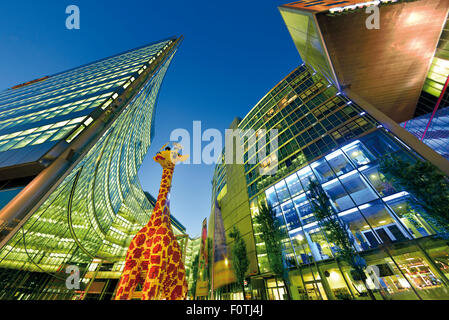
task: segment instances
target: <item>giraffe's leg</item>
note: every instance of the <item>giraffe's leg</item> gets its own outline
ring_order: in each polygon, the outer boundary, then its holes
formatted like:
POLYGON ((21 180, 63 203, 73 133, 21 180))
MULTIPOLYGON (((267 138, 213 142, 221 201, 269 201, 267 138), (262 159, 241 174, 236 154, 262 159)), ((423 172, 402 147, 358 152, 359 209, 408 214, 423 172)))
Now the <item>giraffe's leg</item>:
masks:
POLYGON ((148 264, 148 270, 145 281, 143 286, 142 295, 142 300, 158 300, 163 294, 163 280, 165 272, 166 263, 165 259, 164 249, 160 243, 162 237, 157 237, 154 239, 153 246, 149 259, 148 264))
POLYGON ((187 282, 186 280, 186 276, 184 264, 183 264, 181 260, 180 263, 178 267, 178 276, 176 290, 172 293, 173 297, 172 296, 173 300, 185 300, 187 296, 188 288, 187 282))
POLYGON ((132 241, 127 253, 125 266, 123 271, 115 299, 116 300, 128 300, 132 299, 135 290, 137 286, 141 280, 142 254, 144 250, 143 248, 146 238, 145 231, 146 233, 146 228, 144 228, 136 235, 132 241))
POLYGON ((182 289, 183 287, 182 293, 182 297, 178 300, 186 300, 188 292, 188 287, 186 275, 185 268, 184 264, 182 264, 183 273, 183 277, 181 281, 182 289))
POLYGON ((126 263, 117 291, 116 295, 115 300, 131 300, 133 296, 135 290, 139 282, 140 276, 140 261, 132 260, 128 260, 126 263))
POLYGON ((161 273, 161 268, 157 266, 152 266, 148 272, 146 281, 145 281, 142 292, 142 300, 159 300, 163 299, 164 295, 164 289, 162 284, 161 273))
POLYGON ((169 246, 167 251, 169 259, 169 263, 167 269, 167 275, 165 287, 166 289, 166 300, 183 300, 185 297, 187 292, 186 288, 185 275, 185 269, 183 264, 181 260, 181 255, 178 244, 175 239, 169 246))

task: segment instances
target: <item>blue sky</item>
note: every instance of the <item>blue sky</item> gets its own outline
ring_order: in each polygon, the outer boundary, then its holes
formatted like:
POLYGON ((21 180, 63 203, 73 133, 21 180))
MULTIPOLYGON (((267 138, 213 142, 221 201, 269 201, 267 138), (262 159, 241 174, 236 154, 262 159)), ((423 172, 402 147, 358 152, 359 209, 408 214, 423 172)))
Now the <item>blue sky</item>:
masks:
MULTIPOLYGON (((242 117, 273 87, 301 62, 277 7, 289 1, 212 1, 98 0, 94 1, 88 0, 29 0, 25 1, 0 1, 0 90, 34 79, 59 72, 174 35, 184 35, 184 40, 168 71, 160 93, 156 114, 156 135, 149 153, 142 166, 139 175, 143 188, 157 197, 161 168, 151 160, 153 156, 168 140, 173 129, 182 128, 192 132, 193 121, 201 121, 203 129, 215 128, 223 132, 237 115, 242 117), (81 14, 81 30, 69 30, 65 29, 66 7, 73 4, 79 6, 81 14)), ((175 171, 171 202, 171 213, 185 225, 190 236, 200 235, 202 220, 210 215, 212 166, 204 165, 179 166, 175 171)))

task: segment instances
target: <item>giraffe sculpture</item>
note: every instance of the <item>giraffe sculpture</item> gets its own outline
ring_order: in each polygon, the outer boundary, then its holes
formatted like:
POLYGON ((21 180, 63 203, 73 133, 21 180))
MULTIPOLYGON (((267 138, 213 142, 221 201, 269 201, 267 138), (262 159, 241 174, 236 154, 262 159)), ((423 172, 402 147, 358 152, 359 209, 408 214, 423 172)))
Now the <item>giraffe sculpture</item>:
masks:
POLYGON ((187 155, 181 156, 178 152, 182 147, 176 143, 173 151, 168 146, 163 152, 164 146, 153 159, 163 167, 163 173, 158 198, 149 222, 143 229, 139 231, 130 244, 127 255, 125 265, 117 291, 115 300, 131 300, 138 285, 142 285, 142 293, 141 300, 186 300, 188 290, 184 265, 181 258, 181 250, 172 230, 169 207, 169 196, 174 169, 177 163, 185 161, 188 157, 187 155))

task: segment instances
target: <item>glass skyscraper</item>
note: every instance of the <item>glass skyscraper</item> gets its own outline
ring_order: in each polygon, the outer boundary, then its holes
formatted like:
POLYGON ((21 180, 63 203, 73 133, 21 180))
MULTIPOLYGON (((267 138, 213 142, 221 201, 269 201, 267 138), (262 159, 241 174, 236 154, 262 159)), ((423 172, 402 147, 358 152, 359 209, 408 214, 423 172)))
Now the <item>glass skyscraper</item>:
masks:
POLYGON ((67 266, 75 266, 80 269, 81 291, 88 285, 88 279, 83 277, 91 268, 92 260, 110 265, 113 270, 120 272, 129 242, 134 234, 147 223, 153 207, 140 186, 137 173, 154 136, 154 124, 155 106, 162 81, 182 38, 170 38, 64 72, 16 86, 0 93, 0 299, 55 299, 72 298, 77 291, 66 289, 67 266))

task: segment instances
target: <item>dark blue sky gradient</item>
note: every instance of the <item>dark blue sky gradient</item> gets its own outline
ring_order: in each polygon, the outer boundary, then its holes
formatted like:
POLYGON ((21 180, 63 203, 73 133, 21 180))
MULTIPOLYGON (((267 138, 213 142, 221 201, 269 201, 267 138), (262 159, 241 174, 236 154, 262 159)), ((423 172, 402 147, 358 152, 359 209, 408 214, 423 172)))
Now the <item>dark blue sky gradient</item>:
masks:
MULTIPOLYGON (((20 1, 0 1, 0 90, 46 75, 50 75, 168 37, 182 34, 185 38, 169 69, 160 93, 156 114, 156 136, 139 174, 143 188, 156 196, 162 170, 151 158, 168 139, 175 128, 184 128, 192 132, 192 121, 202 121, 202 129, 215 128, 223 132, 237 115, 242 117, 275 85, 301 62, 277 7, 289 1, 213 1, 97 0, 36 0, 20 1), (65 26, 65 8, 72 4, 78 5, 81 12, 81 30, 67 30, 65 26)), ((191 237, 200 234, 202 220, 210 215, 211 182, 214 166, 200 165, 179 166, 175 171, 172 191, 171 208, 172 214, 186 226, 191 237)))

